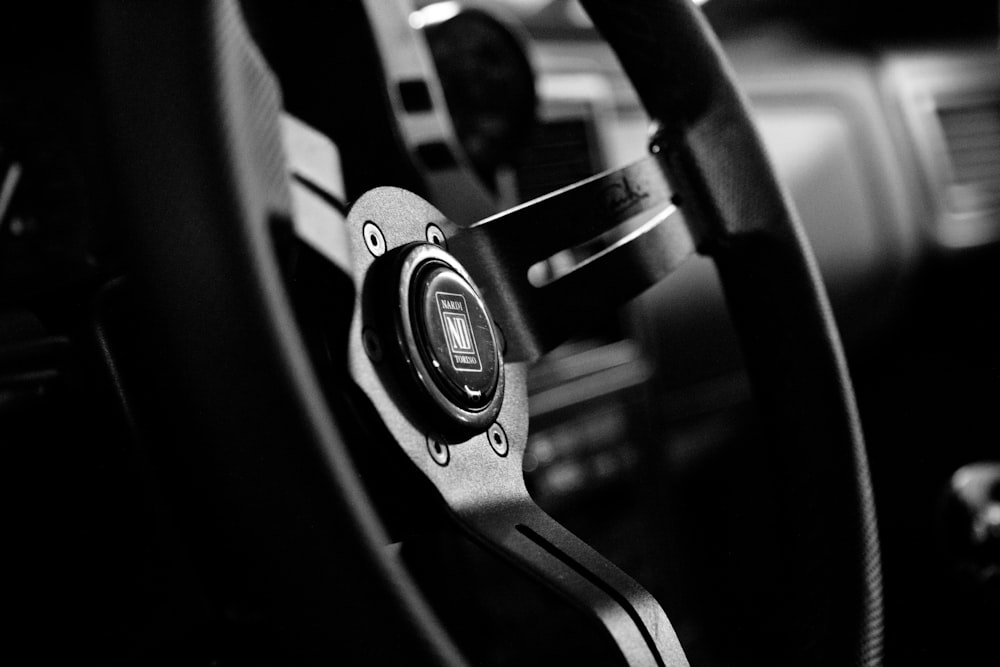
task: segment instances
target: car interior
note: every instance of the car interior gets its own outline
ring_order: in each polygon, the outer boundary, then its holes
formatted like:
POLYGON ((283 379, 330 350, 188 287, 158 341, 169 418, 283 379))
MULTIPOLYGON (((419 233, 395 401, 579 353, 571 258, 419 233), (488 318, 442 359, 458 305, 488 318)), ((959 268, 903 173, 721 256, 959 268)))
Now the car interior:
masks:
POLYGON ((146 3, 92 0, 70 4, 38 2, 11 10, 0 69, 0 440, 4 451, 6 660, 12 664, 126 665, 997 665, 1000 656, 1000 3, 993 1, 813 0, 225 0, 146 3))

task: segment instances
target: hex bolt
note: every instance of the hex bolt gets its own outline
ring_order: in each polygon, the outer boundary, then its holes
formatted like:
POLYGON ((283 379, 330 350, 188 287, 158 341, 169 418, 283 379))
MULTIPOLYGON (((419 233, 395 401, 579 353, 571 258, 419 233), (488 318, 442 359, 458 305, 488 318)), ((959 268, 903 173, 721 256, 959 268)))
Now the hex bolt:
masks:
POLYGON ((378 257, 383 255, 386 251, 387 247, 385 239, 381 230, 373 221, 366 221, 363 226, 362 233, 366 246, 373 256, 378 257))
POLYGON ((427 225, 426 232, 426 238, 428 242, 446 248, 446 238, 442 230, 435 224, 432 223, 427 225))
POLYGON ((509 449, 509 443, 504 429, 496 422, 488 428, 487 437, 491 447, 497 455, 503 457, 507 456, 509 449))
POLYGON ((362 340, 365 351, 371 361, 377 363, 381 361, 383 357, 382 347, 379 339, 376 333, 371 328, 365 327, 362 332, 362 340))
POLYGON ((434 462, 443 467, 449 463, 450 457, 450 452, 449 448, 446 444, 442 443, 430 436, 426 437, 427 450, 434 462))

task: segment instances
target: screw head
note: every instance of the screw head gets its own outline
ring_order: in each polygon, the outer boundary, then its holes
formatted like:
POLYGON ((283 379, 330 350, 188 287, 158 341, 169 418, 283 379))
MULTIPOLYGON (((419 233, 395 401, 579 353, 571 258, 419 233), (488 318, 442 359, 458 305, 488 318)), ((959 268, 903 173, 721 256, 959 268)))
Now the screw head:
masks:
POLYGON ((362 234, 367 248, 373 256, 378 257, 384 254, 387 248, 385 239, 381 230, 373 221, 366 221, 362 228, 362 234))
POLYGON ((443 467, 449 463, 450 457, 450 452, 449 448, 446 444, 442 443, 430 436, 426 437, 427 450, 434 462, 443 467))
POLYGON ((489 428, 487 432, 487 436, 490 446, 498 456, 505 457, 509 451, 509 445, 507 436, 504 430, 499 424, 495 422, 489 428))
POLYGON ((432 223, 427 225, 426 232, 426 238, 428 242, 445 248, 447 247, 446 238, 442 230, 435 224, 432 223))

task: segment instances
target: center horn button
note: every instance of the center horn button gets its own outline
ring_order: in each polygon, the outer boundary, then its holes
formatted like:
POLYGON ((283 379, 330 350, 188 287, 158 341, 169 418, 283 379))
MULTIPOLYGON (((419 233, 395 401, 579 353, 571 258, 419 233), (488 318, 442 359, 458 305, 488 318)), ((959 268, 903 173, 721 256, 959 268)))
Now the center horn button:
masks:
POLYGON ((421 244, 412 248, 403 259, 398 283, 400 311, 398 320, 406 359, 422 393, 431 399, 446 421, 444 433, 459 437, 486 430, 495 420, 502 404, 504 381, 503 365, 492 319, 470 276, 452 256, 439 247, 431 244, 421 244))

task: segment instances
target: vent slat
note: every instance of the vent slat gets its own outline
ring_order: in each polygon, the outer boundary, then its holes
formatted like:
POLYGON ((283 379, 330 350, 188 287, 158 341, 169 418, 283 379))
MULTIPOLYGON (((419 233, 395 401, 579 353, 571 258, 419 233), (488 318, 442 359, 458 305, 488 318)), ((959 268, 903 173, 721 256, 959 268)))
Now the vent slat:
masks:
POLYGON ((955 185, 974 187, 983 194, 992 194, 1000 189, 1000 98, 984 102, 978 102, 961 105, 954 103, 938 109, 938 116, 952 168, 955 185))
POLYGON ((975 152, 994 150, 1000 150, 1000 130, 994 135, 972 135, 965 137, 946 137, 949 147, 952 152, 968 151, 975 152))
POLYGON ((951 151, 951 158, 956 167, 970 167, 994 164, 1000 161, 1000 150, 995 149, 991 150, 963 151, 965 152, 951 151))
POLYGON ((992 166, 994 167, 976 168, 967 167, 956 171, 956 182, 961 184, 1000 187, 1000 166, 992 166))

